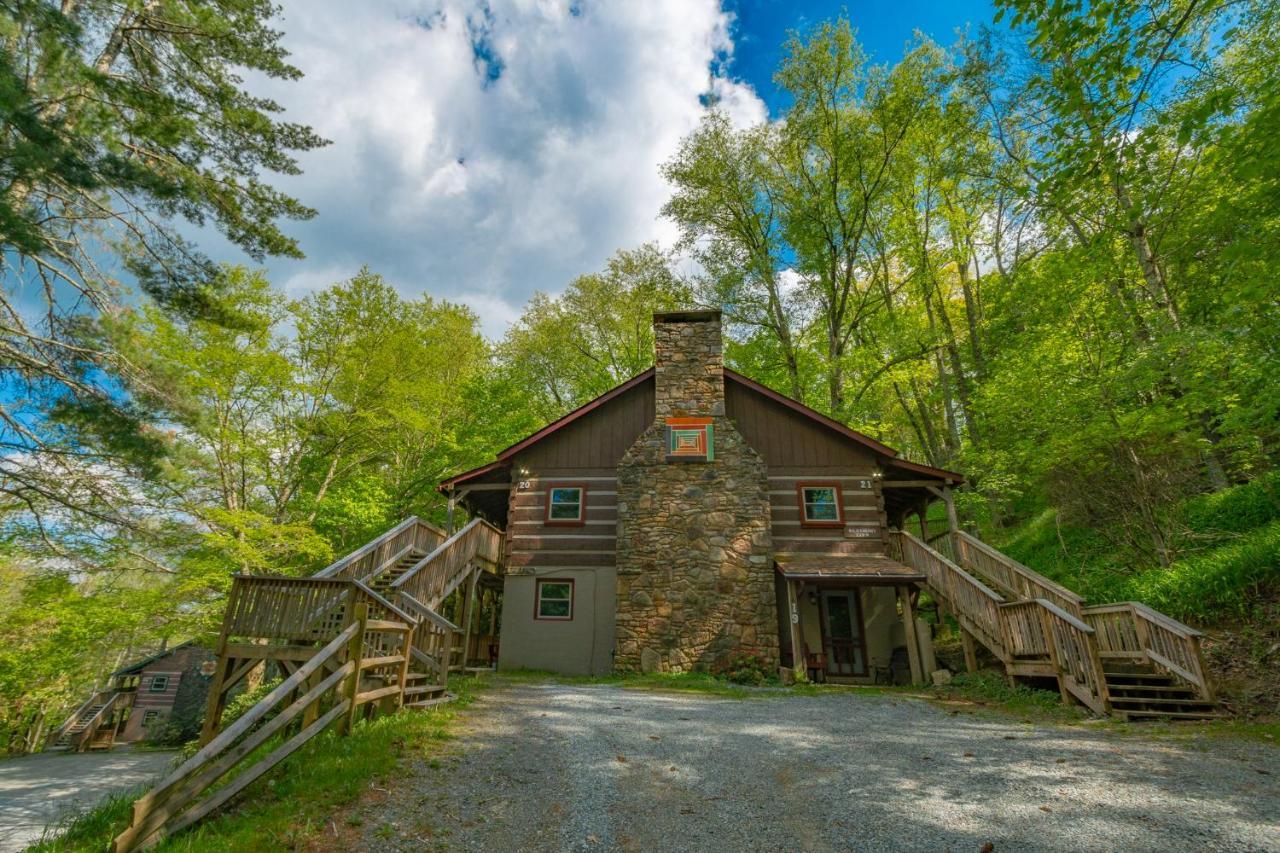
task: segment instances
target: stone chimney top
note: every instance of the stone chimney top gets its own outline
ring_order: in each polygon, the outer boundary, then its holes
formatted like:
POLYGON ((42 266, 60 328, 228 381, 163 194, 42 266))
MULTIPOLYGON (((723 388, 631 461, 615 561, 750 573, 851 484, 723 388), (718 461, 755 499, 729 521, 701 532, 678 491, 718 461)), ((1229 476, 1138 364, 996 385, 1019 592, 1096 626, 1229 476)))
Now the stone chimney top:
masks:
POLYGON ((721 321, 721 311, 712 309, 662 312, 654 314, 655 348, 655 413, 660 423, 671 417, 716 417, 725 415, 721 321))

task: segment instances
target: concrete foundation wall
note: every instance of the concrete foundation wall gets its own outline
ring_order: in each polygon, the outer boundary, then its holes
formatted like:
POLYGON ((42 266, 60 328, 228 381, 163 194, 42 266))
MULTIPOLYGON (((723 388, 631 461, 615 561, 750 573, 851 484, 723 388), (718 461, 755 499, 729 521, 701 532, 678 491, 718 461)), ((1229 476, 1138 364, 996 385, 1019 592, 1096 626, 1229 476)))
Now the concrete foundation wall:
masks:
POLYGON ((499 669, 537 669, 575 675, 600 675, 610 673, 613 668, 615 595, 615 572, 613 568, 563 569, 548 570, 544 575, 510 575, 505 578, 499 660, 499 669), (544 579, 570 579, 574 581, 574 613, 572 620, 564 621, 534 619, 537 577, 544 579))

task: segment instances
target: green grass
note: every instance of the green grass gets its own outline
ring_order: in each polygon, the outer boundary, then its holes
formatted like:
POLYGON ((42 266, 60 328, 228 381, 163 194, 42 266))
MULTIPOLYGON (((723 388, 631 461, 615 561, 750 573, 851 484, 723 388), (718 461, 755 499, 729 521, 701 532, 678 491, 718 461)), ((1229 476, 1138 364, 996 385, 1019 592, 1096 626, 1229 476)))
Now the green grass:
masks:
POLYGON ((1002 673, 991 670, 980 670, 976 673, 956 675, 949 685, 929 688, 928 695, 946 702, 958 701, 977 704, 1007 714, 1020 716, 1034 721, 1075 722, 1087 718, 1088 712, 1079 706, 1062 704, 1060 692, 1041 689, 1020 683, 1010 686, 1002 673))
POLYGON ((1218 493, 1188 499, 1177 512, 1186 532, 1185 554, 1168 567, 1138 566, 1094 531, 1058 524, 1053 510, 1046 511, 1008 536, 999 547, 1016 559, 1083 595, 1090 604, 1136 599, 1185 622, 1211 623, 1248 614, 1255 603, 1280 585, 1280 472, 1218 493))
MULTIPOLYGON (((332 730, 312 740, 264 778, 253 783, 232 808, 160 844, 155 850, 174 851, 276 850, 295 848, 331 829, 329 823, 336 810, 353 802, 372 785, 390 781, 401 758, 431 755, 450 735, 458 710, 469 704, 480 685, 480 679, 450 679, 450 689, 459 695, 458 701, 426 712, 407 712, 385 716, 358 725, 350 737, 342 737, 332 730)), ((39 853, 70 851, 100 853, 127 824, 132 802, 142 792, 132 791, 115 796, 59 828, 59 834, 30 848, 39 853)))

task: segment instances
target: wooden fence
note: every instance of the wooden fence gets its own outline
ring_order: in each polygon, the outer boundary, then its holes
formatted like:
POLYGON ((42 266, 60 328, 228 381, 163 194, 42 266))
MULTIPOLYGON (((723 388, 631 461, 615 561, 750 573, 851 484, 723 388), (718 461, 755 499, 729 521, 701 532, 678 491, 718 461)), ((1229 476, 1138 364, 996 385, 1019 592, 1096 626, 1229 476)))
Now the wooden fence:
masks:
POLYGON ((129 827, 114 840, 113 850, 120 853, 146 847, 190 825, 212 812, 335 722, 342 722, 343 732, 349 732, 360 707, 389 698, 401 688, 397 685, 361 691, 361 673, 405 666, 413 628, 406 624, 369 618, 369 604, 357 603, 351 622, 267 696, 134 803, 129 827), (401 636, 400 653, 387 654, 387 643, 371 642, 369 637, 388 634, 401 636), (259 753, 278 736, 284 739, 263 756, 259 753))

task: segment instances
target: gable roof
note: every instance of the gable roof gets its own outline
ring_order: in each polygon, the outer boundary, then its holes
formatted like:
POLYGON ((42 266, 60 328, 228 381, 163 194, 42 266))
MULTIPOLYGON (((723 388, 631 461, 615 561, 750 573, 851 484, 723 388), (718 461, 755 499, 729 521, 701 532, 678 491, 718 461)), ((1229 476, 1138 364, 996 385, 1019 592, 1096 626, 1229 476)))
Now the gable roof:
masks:
MULTIPOLYGON (((893 465, 930 477, 962 484, 965 479, 962 474, 909 461, 902 458, 897 450, 849 427, 803 404, 726 367, 724 377, 789 409, 891 461, 893 465)), ((656 369, 651 367, 551 423, 498 453, 495 461, 461 473, 441 482, 438 488, 443 491, 474 481, 508 466, 515 455, 538 443, 621 395, 652 378, 656 369)))
POLYGON ((111 674, 113 677, 137 672, 154 662, 195 644, 195 640, 189 640, 178 645, 169 647, 153 654, 141 660, 117 670, 111 674))

